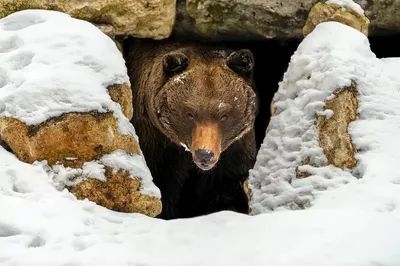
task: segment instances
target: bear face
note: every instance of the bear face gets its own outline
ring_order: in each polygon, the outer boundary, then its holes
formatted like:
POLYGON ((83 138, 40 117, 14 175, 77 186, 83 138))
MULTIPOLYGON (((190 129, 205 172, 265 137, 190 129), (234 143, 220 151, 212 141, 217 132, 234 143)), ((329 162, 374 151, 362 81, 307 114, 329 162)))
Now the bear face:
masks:
POLYGON ((158 74, 163 79, 154 93, 151 101, 145 101, 149 104, 147 111, 152 121, 157 128, 174 143, 188 148, 192 154, 193 162, 202 170, 211 170, 219 160, 220 154, 234 142, 253 129, 258 104, 256 94, 252 80, 254 61, 253 55, 247 50, 234 51, 230 50, 218 50, 208 47, 192 47, 188 48, 183 46, 169 51, 162 56, 158 57, 159 63, 158 74))

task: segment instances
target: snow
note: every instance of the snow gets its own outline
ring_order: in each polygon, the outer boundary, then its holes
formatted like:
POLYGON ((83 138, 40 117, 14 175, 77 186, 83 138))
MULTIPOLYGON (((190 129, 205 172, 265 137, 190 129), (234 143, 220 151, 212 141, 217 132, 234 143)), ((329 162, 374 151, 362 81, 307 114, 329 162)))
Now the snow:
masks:
POLYGON ((53 117, 72 112, 87 112, 94 111, 103 112, 112 111, 118 120, 119 131, 125 135, 135 135, 133 128, 123 114, 118 104, 112 101, 107 92, 107 86, 125 83, 130 85, 124 60, 114 42, 93 25, 87 22, 75 19, 66 14, 54 11, 34 10, 25 10, 10 15, 0 20, 0 116, 12 117, 24 122, 28 125, 37 125, 53 117))
POLYGON ((181 142, 180 145, 186 150, 184 151, 191 152, 187 145, 181 142))
MULTIPOLYGON (((139 141, 134 128, 122 112, 120 105, 112 100, 107 90, 108 86, 118 84, 130 84, 124 60, 115 43, 92 24, 81 20, 73 19, 68 15, 60 12, 40 10, 25 10, 11 15, 0 20, 0 116, 12 117, 24 122, 28 125, 37 125, 53 117, 72 112, 112 112, 117 119, 119 132, 123 135, 130 135, 139 141)), ((66 168, 62 165, 56 165, 47 170, 53 177, 55 186, 60 189, 66 186, 75 185, 89 177, 106 181, 104 166, 112 166, 114 170, 123 169, 130 171, 131 176, 141 180, 141 186, 140 191, 144 194, 160 198, 160 190, 153 184, 152 177, 142 154, 127 154, 121 150, 101 157, 99 161, 86 162, 82 169, 66 168)), ((48 163, 42 162, 43 168, 48 163)))
POLYGON ((326 4, 336 4, 345 8, 349 8, 354 10, 356 12, 361 15, 364 15, 364 11, 359 4, 358 4, 351 0, 329 0, 324 3, 326 4))
POLYGON ((53 179, 55 187, 60 190, 66 187, 74 186, 89 178, 96 179, 102 181, 106 181, 107 179, 105 175, 105 166, 108 166, 112 168, 114 173, 120 170, 124 170, 129 171, 131 177, 140 179, 140 193, 158 198, 161 198, 160 190, 154 185, 152 177, 143 155, 133 154, 129 154, 122 150, 118 150, 108 154, 104 155, 98 160, 85 162, 82 169, 78 169, 64 166, 59 164, 49 166, 46 161, 39 162, 35 162, 36 165, 41 165, 51 177, 53 179))
POLYGON ((258 154, 256 165, 250 172, 250 185, 253 195, 251 205, 253 214, 269 212, 273 210, 300 209, 304 207, 346 209, 375 211, 390 210, 399 213, 400 199, 400 176, 398 172, 396 160, 400 157, 400 142, 396 136, 400 133, 400 112, 397 107, 400 100, 400 80, 396 71, 400 66, 400 59, 378 59, 370 49, 368 39, 360 32, 336 22, 328 22, 318 25, 312 33, 304 39, 293 56, 275 97, 276 115, 272 117, 268 129, 268 134, 258 154), (318 143, 318 134, 316 126, 316 116, 323 111, 325 99, 332 98, 334 90, 350 85, 353 79, 357 83, 359 104, 358 113, 359 119, 349 124, 349 133, 358 151, 356 158, 358 162, 356 169, 341 169, 331 166, 317 168, 310 166, 300 166, 298 170, 306 170, 312 174, 309 178, 297 179, 295 171, 305 158, 310 157, 312 162, 322 165, 328 161, 318 143))
POLYGON ((172 221, 164 221, 135 214, 127 214, 110 211, 91 202, 78 200, 66 190, 58 191, 42 166, 25 164, 0 147, 0 265, 42 266, 81 265, 152 265, 197 266, 243 265, 264 266, 321 265, 328 266, 355 265, 371 266, 376 265, 397 266, 400 261, 400 254, 397 249, 400 244, 400 216, 398 212, 386 210, 379 212, 369 210, 318 208, 303 211, 279 212, 251 216, 247 216, 230 212, 222 212, 192 219, 184 219, 172 221))
MULTIPOLYGON (((113 212, 86 200, 78 200, 59 184, 68 179, 69 170, 60 166, 57 178, 45 162, 37 162, 32 165, 23 163, 0 146, 0 266, 76 266, 80 265, 193 266, 247 265, 260 266, 344 266, 400 266, 400 175, 397 170, 399 154, 400 110, 398 109, 400 82, 397 71, 400 66, 400 59, 377 59, 370 50, 367 38, 353 29, 335 22, 327 22, 320 25, 304 39, 293 57, 275 98, 277 111, 269 126, 269 132, 259 152, 256 165, 249 175, 253 196, 252 206, 254 217, 230 212, 222 212, 197 218, 165 221, 140 215, 113 212), (351 124, 349 130, 353 141, 359 150, 357 157, 359 164, 356 170, 344 170, 329 166, 317 168, 302 166, 313 175, 300 180, 294 180, 295 167, 307 155, 314 161, 323 162, 327 160, 318 146, 315 117, 318 112, 323 112, 324 100, 332 96, 336 88, 349 85, 351 80, 356 80, 359 91, 359 120, 351 124), (303 210, 290 210, 297 204, 309 207, 303 210)), ((117 169, 132 167, 132 171, 146 172, 145 161, 131 162, 121 150, 88 164, 82 169, 87 176, 94 172, 100 174, 103 169, 101 165, 111 165, 117 169)), ((0 81, 9 86, 14 78, 0 75, 0 81)), ((36 16, 23 23, 16 20, 10 25, 25 25, 35 21, 36 16)))

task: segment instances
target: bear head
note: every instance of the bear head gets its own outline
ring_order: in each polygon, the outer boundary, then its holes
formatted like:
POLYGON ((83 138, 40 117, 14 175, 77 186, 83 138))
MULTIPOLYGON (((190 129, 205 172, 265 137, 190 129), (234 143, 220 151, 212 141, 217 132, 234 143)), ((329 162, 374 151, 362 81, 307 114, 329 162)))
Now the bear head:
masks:
POLYGON ((222 152, 235 142, 253 129, 258 106, 258 100, 253 80, 254 57, 249 50, 233 50, 193 45, 182 45, 164 52, 161 56, 157 57, 159 61, 156 68, 151 71, 157 71, 161 81, 153 93, 151 101, 145 101, 150 105, 146 108, 150 119, 159 130, 173 142, 183 146, 191 152, 194 163, 202 170, 209 170, 215 166, 219 159, 222 152))

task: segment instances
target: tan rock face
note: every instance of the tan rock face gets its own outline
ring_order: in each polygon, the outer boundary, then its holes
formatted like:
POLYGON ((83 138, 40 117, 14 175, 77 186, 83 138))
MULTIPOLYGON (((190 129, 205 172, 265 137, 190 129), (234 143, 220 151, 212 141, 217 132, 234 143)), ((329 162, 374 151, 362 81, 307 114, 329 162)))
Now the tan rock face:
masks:
POLYGON ((105 175, 107 178, 107 183, 96 179, 88 179, 71 188, 70 191, 79 199, 84 199, 86 198, 100 205, 112 210, 116 211, 132 213, 141 213, 149 216, 154 217, 160 213, 162 208, 161 201, 157 198, 146 195, 140 193, 140 181, 136 178, 129 177, 129 172, 125 171, 120 171, 116 172, 107 166, 105 175))
MULTIPOLYGON (((0 117, 0 136, 8 145, 19 159, 28 163, 45 160, 51 165, 60 164, 65 167, 82 168, 85 162, 96 160, 102 156, 111 153, 116 150, 120 149, 132 154, 140 154, 139 145, 133 137, 121 135, 118 130, 117 119, 110 113, 93 113, 70 113, 49 120, 39 125, 31 127, 13 118, 0 117)), ((139 177, 131 176, 128 171, 119 171, 115 173, 110 167, 105 167, 107 181, 101 181, 93 178, 89 178, 69 189, 78 199, 88 199, 100 205, 115 211, 140 213, 154 217, 161 212, 161 203, 160 199, 140 192, 141 183, 139 177)))
MULTIPOLYGON (((11 94, 0 94, 0 145, 7 147, 23 162, 41 164, 53 180, 53 185, 58 189, 68 188, 80 199, 87 198, 110 209, 127 212, 137 212, 152 216, 157 215, 161 210, 160 192, 153 182, 142 153, 133 127, 129 122, 133 115, 132 94, 122 55, 111 40, 92 25, 86 22, 71 18, 59 12, 39 11, 30 10, 18 12, 0 21, 0 44, 9 42, 8 35, 3 31, 12 30, 20 44, 9 51, 2 49, 6 56, 0 57, 0 61, 5 65, 9 63, 4 60, 9 53, 17 54, 25 50, 31 51, 37 60, 16 68, 10 68, 12 78, 22 76, 22 84, 17 87, 11 78, 0 84, 0 89, 8 90, 11 94), (47 60, 52 53, 65 60, 47 60), (43 71, 43 66, 47 69, 57 68, 57 71, 43 71), (74 62, 70 62, 71 50, 74 55, 74 62), (28 23, 23 28, 17 26, 21 23, 28 23), (35 51, 35 47, 50 47, 35 51), (67 26, 75 27, 72 33, 67 26), (69 49, 58 48, 65 46, 69 49)), ((10 63, 18 63, 21 57, 13 57, 10 63)), ((90 8, 87 13, 92 14, 90 8)))
POLYGON ((28 163, 32 163, 35 161, 47 160, 50 165, 60 162, 75 167, 80 167, 84 162, 93 160, 98 158, 102 155, 120 149, 133 153, 139 154, 139 147, 135 139, 131 136, 122 136, 118 131, 116 118, 110 113, 93 113, 72 113, 53 118, 37 126, 27 126, 24 123, 12 118, 0 117, 0 133, 4 141, 8 144, 19 159, 28 163), (65 158, 77 158, 72 161, 65 158))
POLYGON ((123 112, 124 115, 130 120, 131 120, 133 116, 132 95, 132 91, 130 87, 126 84, 117 84, 108 87, 108 92, 111 97, 111 99, 115 102, 119 103, 123 112))
POLYGON ((171 34, 175 18, 175 14, 176 0, 141 0, 137 1, 125 0, 51 0, 2 0, 0 3, 0 17, 4 17, 14 12, 26 9, 44 9, 60 11, 71 15, 72 17, 92 22, 98 24, 109 25, 113 27, 112 34, 119 35, 131 35, 136 37, 145 38, 162 39, 167 38, 171 34))
POLYGON ((341 6, 334 4, 327 4, 317 3, 311 10, 309 14, 308 18, 303 29, 303 35, 305 36, 309 34, 317 25, 323 22, 330 21, 336 21, 354 28, 368 36, 369 19, 366 17, 359 14, 353 10, 348 8, 342 8, 341 6))
POLYGON ((28 0, 30 1, 24 0, 1 0, 0 3, 0 18, 6 17, 7 16, 12 13, 22 10, 29 9, 50 9, 50 7, 49 0, 28 0))
POLYGON ((354 83, 351 87, 342 89, 337 92, 335 98, 325 101, 325 108, 333 111, 333 116, 328 119, 324 116, 319 116, 317 122, 319 133, 319 142, 324 151, 329 163, 340 168, 352 168, 358 163, 354 157, 357 151, 351 141, 351 138, 348 132, 348 127, 351 122, 357 120, 357 110, 358 106, 357 91, 354 83))

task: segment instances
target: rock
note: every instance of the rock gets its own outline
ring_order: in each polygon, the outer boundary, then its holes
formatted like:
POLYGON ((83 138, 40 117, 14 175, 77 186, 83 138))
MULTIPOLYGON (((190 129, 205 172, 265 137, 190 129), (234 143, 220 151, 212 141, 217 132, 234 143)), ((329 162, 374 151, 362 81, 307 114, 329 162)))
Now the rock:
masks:
POLYGON ((255 0, 251 1, 243 0, 187 0, 187 12, 189 16, 182 12, 182 9, 178 9, 179 24, 186 23, 185 27, 178 28, 177 33, 181 30, 188 30, 189 25, 193 25, 192 32, 198 32, 205 37, 214 38, 231 38, 242 39, 246 37, 252 39, 259 39, 281 37, 301 37, 301 27, 305 22, 308 12, 317 0, 288 1, 286 0, 255 0))
POLYGON ((371 22, 370 31, 370 35, 383 35, 392 32, 396 34, 398 33, 400 25, 400 18, 398 14, 400 14, 400 1, 390 0, 377 0, 373 1, 367 0, 356 0, 355 2, 359 3, 361 7, 365 9, 365 15, 369 18, 371 22))
POLYGON ((10 147, 18 158, 23 161, 29 163, 36 161, 47 160, 50 165, 60 162, 72 167, 81 167, 84 162, 93 160, 98 158, 102 155, 120 149, 133 153, 139 153, 139 147, 134 137, 121 135, 118 130, 117 119, 110 113, 105 113, 91 112, 89 113, 71 113, 65 114, 59 117, 52 118, 43 123, 33 126, 28 126, 24 123, 14 118, 0 117, 0 134, 2 138, 10 147), (73 162, 67 158, 76 158, 73 162))
POLYGON ((107 87, 108 92, 110 95, 112 100, 117 103, 120 104, 123 114, 130 120, 131 120, 133 116, 132 95, 132 91, 129 85, 125 84, 116 84, 107 87))
POLYGON ((317 25, 323 22, 330 21, 336 21, 354 28, 368 36, 368 30, 369 22, 368 18, 360 14, 354 10, 349 8, 344 8, 336 4, 328 4, 318 3, 314 5, 309 14, 306 22, 303 28, 303 35, 305 36, 309 34, 317 25))
POLYGON ((44 10, 27 10, 14 13, 0 20, 0 48, 3 52, 0 57, 1 71, 5 72, 6 82, 0 88, 0 145, 10 148, 17 158, 27 163, 43 163, 56 186, 60 190, 67 188, 79 199, 87 198, 107 208, 124 212, 136 212, 151 216, 157 216, 161 211, 160 191, 154 184, 140 148, 135 130, 129 121, 133 117, 132 93, 126 67, 122 56, 113 41, 90 23, 72 18, 64 13, 44 10))
POLYGON ((375 100, 370 94, 377 95, 386 93, 375 89, 384 71, 382 65, 371 50, 366 35, 337 21, 322 23, 304 38, 293 55, 273 100, 273 113, 263 143, 259 149, 255 166, 249 173, 249 187, 251 191, 250 214, 258 214, 280 209, 298 210, 313 206, 315 197, 323 197, 325 193, 350 182, 354 182, 363 177, 365 163, 359 159, 370 146, 365 143, 374 131, 367 130, 369 121, 376 119, 372 114, 366 99, 375 100), (363 117, 358 117, 359 112, 363 112, 363 117), (364 149, 359 153, 357 149, 364 149))
POLYGON ((348 130, 349 124, 357 119, 358 100, 357 99, 357 90, 354 81, 350 87, 341 89, 335 92, 335 98, 325 101, 325 110, 333 110, 333 115, 329 119, 325 116, 321 115, 318 118, 317 122, 319 134, 319 141, 320 147, 322 147, 329 163, 339 168, 348 168, 350 169, 356 166, 357 161, 354 157, 357 151, 351 140, 348 130))
MULTIPOLYGON (((253 39, 286 38, 302 38, 303 34, 302 29, 305 25, 309 13, 314 5, 318 3, 318 8, 327 5, 317 2, 327 2, 314 0, 255 0, 251 1, 241 0, 187 0, 187 8, 184 0, 178 0, 177 7, 176 24, 174 30, 174 34, 180 37, 208 38, 214 40, 243 40, 243 38, 253 39)), ((390 32, 397 32, 400 25, 400 19, 398 15, 400 11, 400 2, 391 0, 368 1, 364 0, 353 0, 365 10, 365 18, 348 10, 344 13, 334 4, 329 4, 329 9, 320 14, 321 18, 338 21, 357 28, 364 33, 369 32, 366 17, 370 20, 369 35, 376 35, 386 34, 390 32)), ((309 25, 307 32, 313 29, 309 25)), ((322 21, 313 21, 317 24, 322 21)))
POLYGON ((176 0, 163 0, 141 1, 119 0, 114 1, 106 0, 94 0, 90 1, 72 0, 16 0, 2 0, 0 3, 0 18, 4 17, 14 12, 26 9, 43 9, 60 11, 71 15, 72 17, 103 25, 110 25, 114 30, 112 34, 119 35, 130 35, 141 38, 165 39, 171 34, 175 18, 176 0))
POLYGON ((109 167, 105 167, 105 175, 108 181, 104 182, 96 179, 88 179, 81 182, 75 186, 70 188, 70 191, 79 199, 84 199, 86 198, 102 206, 115 211, 133 213, 139 213, 153 217, 154 217, 161 213, 162 207, 161 202, 158 198, 146 195, 140 192, 141 183, 139 179, 131 176, 128 171, 114 171, 109 167))
POLYGON ((0 18, 6 17, 7 16, 13 13, 21 10, 30 9, 50 9, 50 2, 52 1, 46 0, 28 0, 30 1, 22 0, 3 0, 1 1, 0 2, 0 18))

